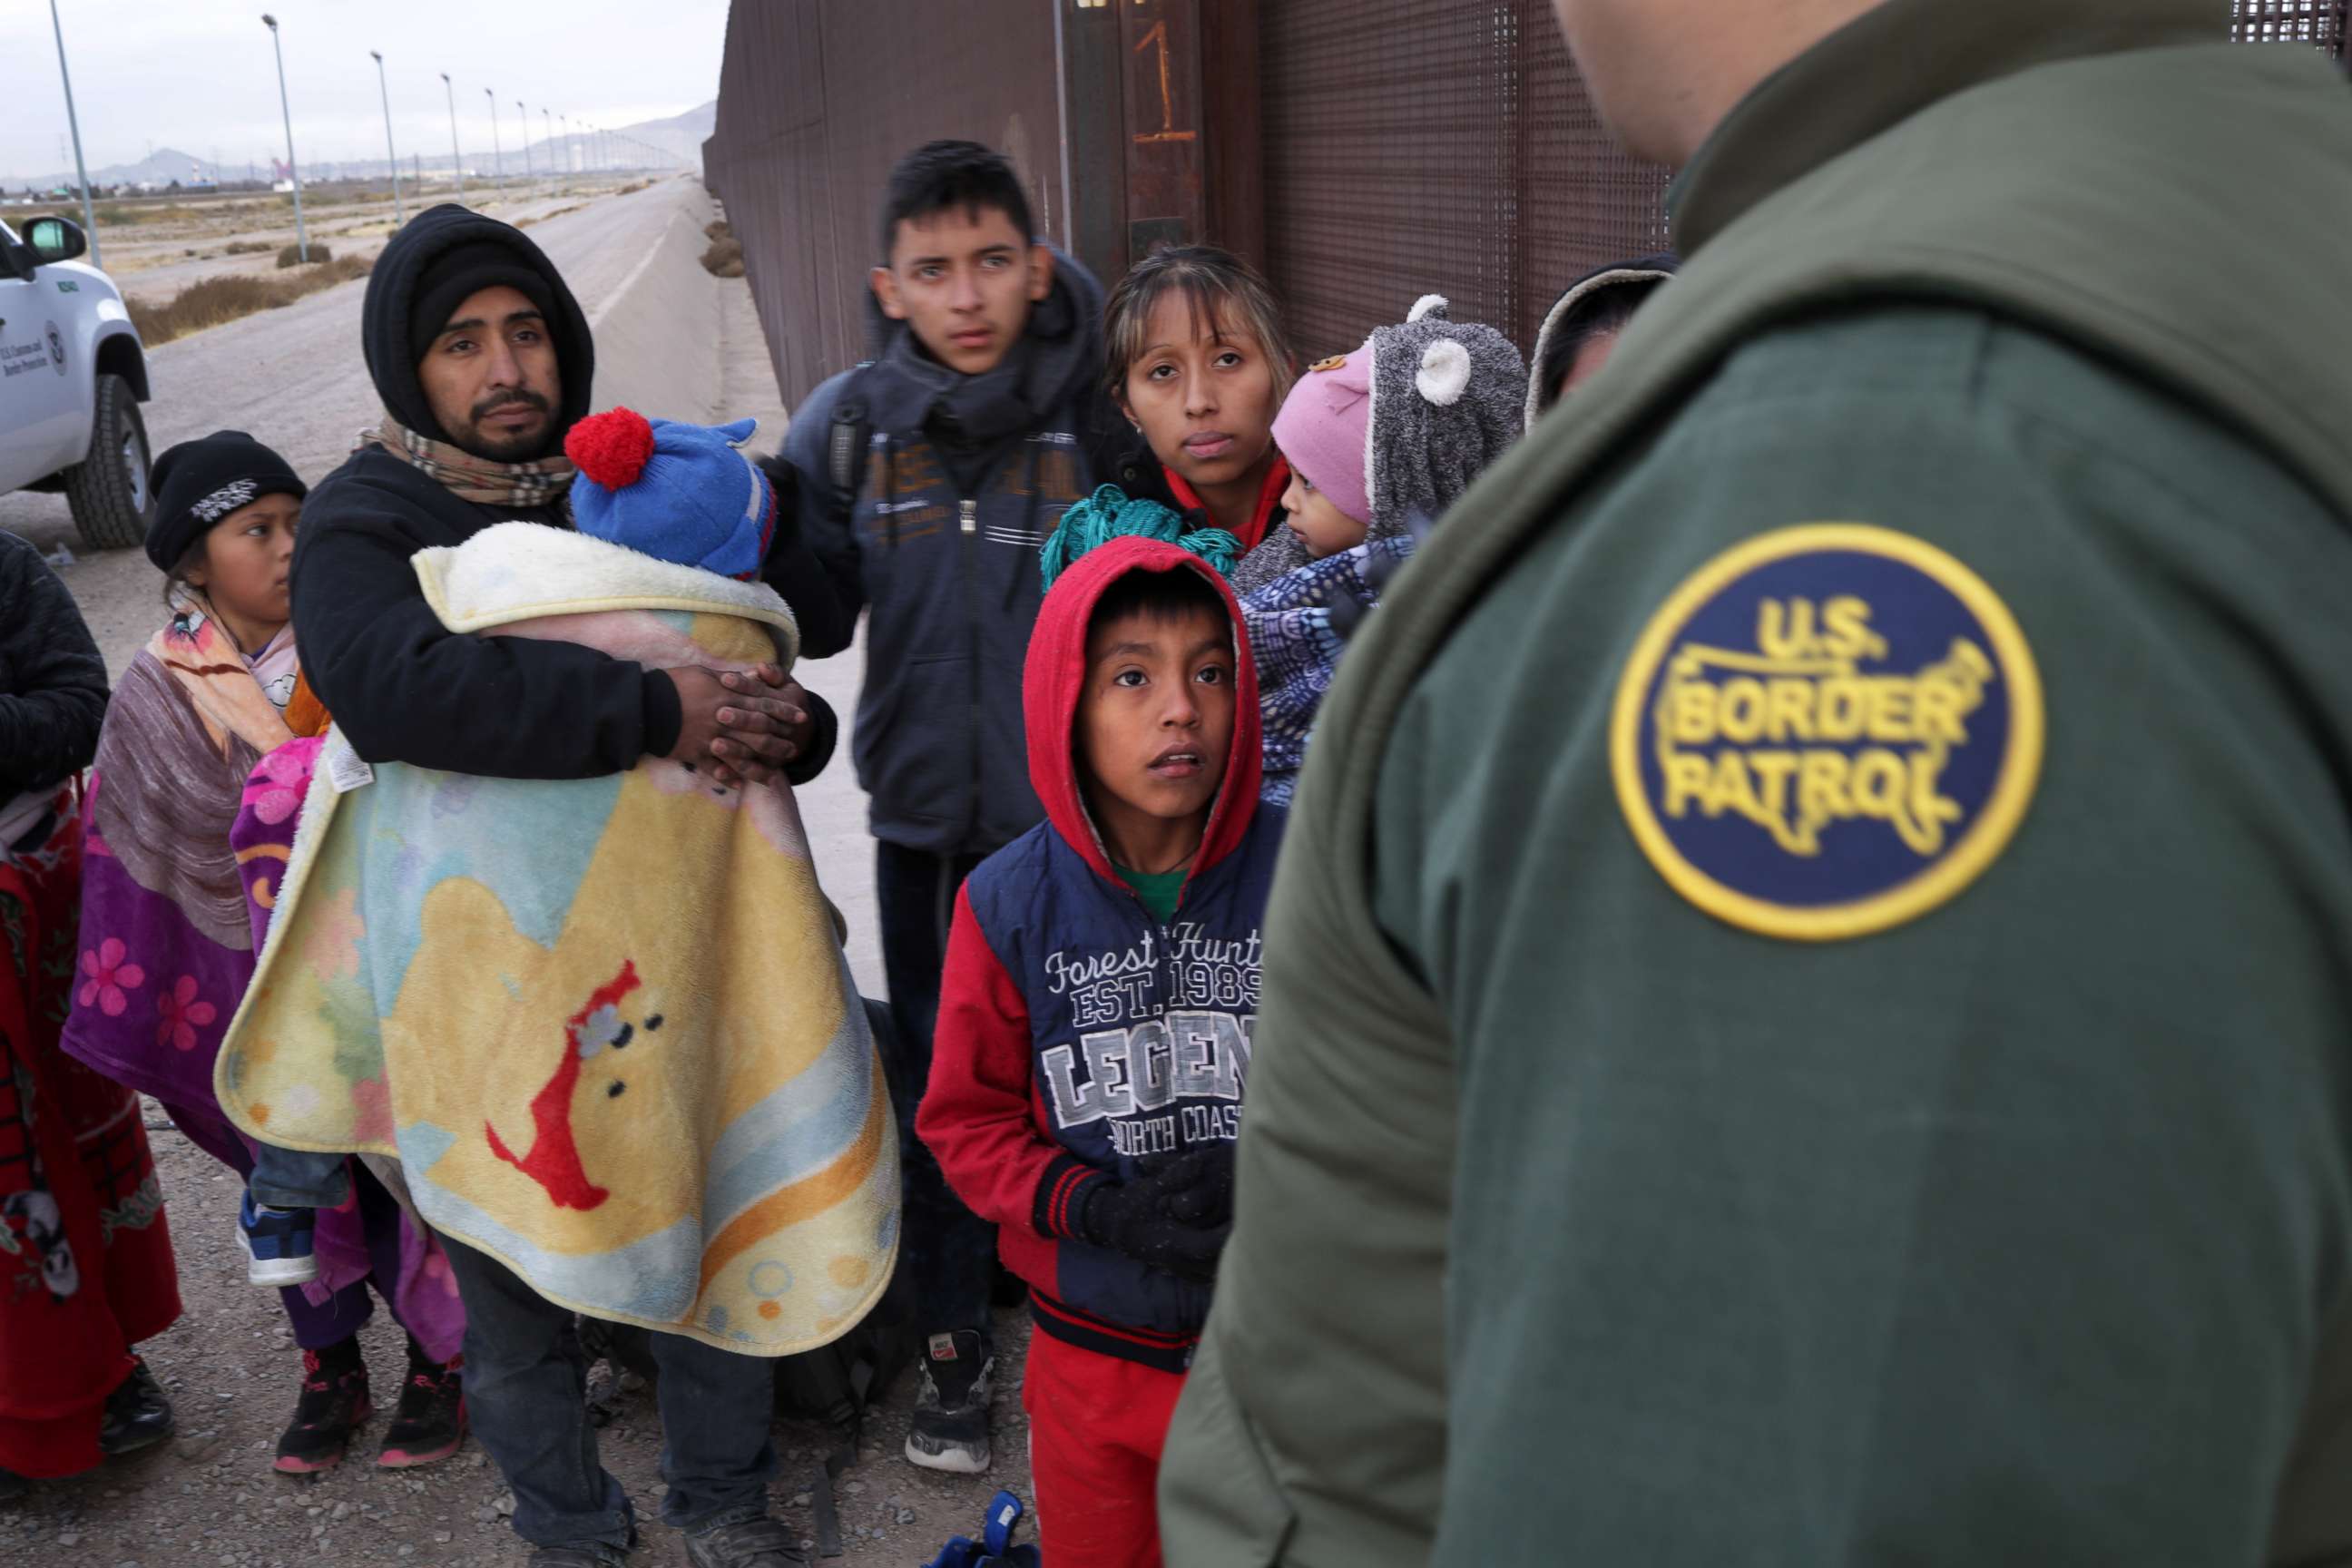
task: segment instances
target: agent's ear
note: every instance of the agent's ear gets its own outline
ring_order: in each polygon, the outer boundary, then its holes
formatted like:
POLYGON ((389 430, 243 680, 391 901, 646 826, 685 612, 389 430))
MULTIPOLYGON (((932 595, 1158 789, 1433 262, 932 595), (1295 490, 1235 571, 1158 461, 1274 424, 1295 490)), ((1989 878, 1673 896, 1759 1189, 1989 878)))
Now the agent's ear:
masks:
POLYGON ((869 284, 885 316, 895 321, 908 320, 907 309, 900 296, 898 280, 893 271, 888 267, 876 266, 869 271, 869 284))
POLYGON ((1054 255, 1045 244, 1033 244, 1030 251, 1027 298, 1033 302, 1040 302, 1046 299, 1051 290, 1054 268, 1054 255))

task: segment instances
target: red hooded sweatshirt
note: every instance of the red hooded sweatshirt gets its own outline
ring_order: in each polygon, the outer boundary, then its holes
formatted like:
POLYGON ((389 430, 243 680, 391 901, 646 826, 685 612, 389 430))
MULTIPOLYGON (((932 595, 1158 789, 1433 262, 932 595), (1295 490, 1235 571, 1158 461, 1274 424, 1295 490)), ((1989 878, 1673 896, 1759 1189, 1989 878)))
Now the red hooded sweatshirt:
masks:
POLYGON ((1048 820, 982 863, 960 893, 950 936, 931 1073, 917 1127, 953 1187, 976 1214, 998 1226, 1001 1256, 1029 1284, 1037 1328, 1077 1345, 1171 1371, 1185 1370, 1209 1303, 1210 1289, 1080 1240, 1076 1219, 1091 1185, 1133 1178, 1149 1163, 1235 1138, 1260 988, 1261 923, 1284 817, 1260 803, 1259 700, 1237 602, 1223 580, 1196 556, 1162 542, 1129 538, 1100 545, 1069 568, 1045 598, 1026 655, 1024 696, 1031 777, 1048 820), (1086 641, 1095 605, 1115 580, 1131 572, 1196 572, 1218 588, 1236 645, 1235 713, 1224 776, 1172 920, 1163 926, 1116 874, 1083 804, 1073 727, 1087 677, 1086 641))

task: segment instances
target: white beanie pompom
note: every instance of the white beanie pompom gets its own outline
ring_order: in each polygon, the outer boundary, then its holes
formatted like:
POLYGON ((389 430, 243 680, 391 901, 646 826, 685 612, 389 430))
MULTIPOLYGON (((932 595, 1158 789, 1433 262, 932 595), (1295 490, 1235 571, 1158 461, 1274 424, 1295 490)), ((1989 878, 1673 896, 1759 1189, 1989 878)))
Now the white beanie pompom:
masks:
POLYGON ((1451 406, 1457 403, 1468 387, 1474 366, 1467 348, 1456 339, 1443 338, 1427 345, 1415 377, 1416 387, 1426 401, 1440 406, 1451 406))

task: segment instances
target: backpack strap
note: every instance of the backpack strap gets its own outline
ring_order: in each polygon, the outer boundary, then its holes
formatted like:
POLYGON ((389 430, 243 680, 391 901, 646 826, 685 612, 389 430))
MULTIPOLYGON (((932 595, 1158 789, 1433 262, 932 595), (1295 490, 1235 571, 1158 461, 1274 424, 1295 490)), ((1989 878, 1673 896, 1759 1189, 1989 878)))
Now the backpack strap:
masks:
POLYGON ((829 483, 828 510, 835 521, 846 527, 853 520, 870 450, 871 418, 861 387, 866 374, 875 363, 871 360, 859 363, 834 407, 828 430, 827 466, 829 483))

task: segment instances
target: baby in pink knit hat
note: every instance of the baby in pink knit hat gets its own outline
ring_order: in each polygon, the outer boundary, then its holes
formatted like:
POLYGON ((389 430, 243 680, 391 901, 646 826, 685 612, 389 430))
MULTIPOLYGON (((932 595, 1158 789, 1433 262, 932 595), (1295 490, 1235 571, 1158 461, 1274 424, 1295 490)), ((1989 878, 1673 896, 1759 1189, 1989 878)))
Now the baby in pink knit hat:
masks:
POLYGON ((1299 378, 1273 423, 1272 434, 1291 469, 1286 534, 1264 542, 1234 573, 1260 679, 1264 745, 1263 794, 1271 802, 1288 802, 1319 704, 1335 673, 1343 627, 1376 602, 1381 584, 1411 551, 1416 536, 1438 520, 1518 435, 1526 374, 1516 347, 1490 326, 1452 322, 1444 300, 1427 295, 1402 325, 1381 327, 1354 352, 1318 362, 1299 378))
POLYGON ((1366 465, 1370 420, 1373 342, 1370 339, 1354 353, 1321 361, 1298 379, 1273 424, 1274 441, 1291 466, 1291 482, 1283 499, 1288 526, 1312 559, 1324 559, 1365 542, 1371 514, 1366 465))
MULTIPOLYGON (((1314 363, 1297 382, 1273 423, 1274 440, 1290 464, 1294 480, 1283 501, 1297 547, 1292 564, 1324 559, 1433 523, 1517 436, 1525 391, 1523 364, 1516 348, 1490 326, 1453 322, 1444 299, 1426 295, 1402 324, 1376 329, 1359 349, 1314 363)), ((1273 563, 1252 561, 1261 577, 1273 563)))

